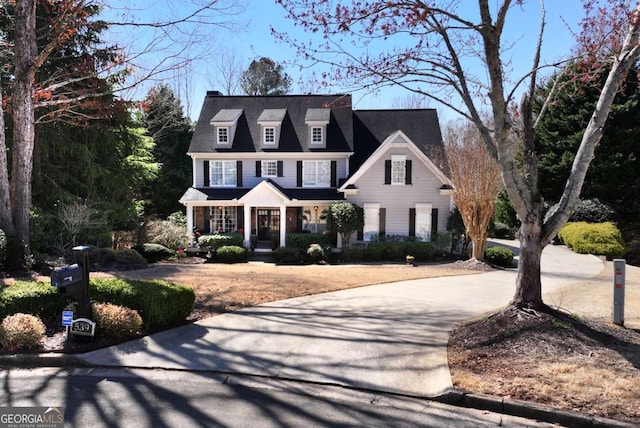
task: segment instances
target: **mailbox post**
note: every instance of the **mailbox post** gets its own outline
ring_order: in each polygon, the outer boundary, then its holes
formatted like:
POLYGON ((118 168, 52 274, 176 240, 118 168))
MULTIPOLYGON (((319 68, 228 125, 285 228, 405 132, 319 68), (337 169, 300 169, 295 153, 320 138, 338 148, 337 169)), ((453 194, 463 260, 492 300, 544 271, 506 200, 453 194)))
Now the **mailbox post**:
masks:
POLYGON ((76 256, 76 264, 81 265, 82 286, 79 294, 77 298, 78 304, 78 316, 82 318, 92 319, 92 312, 89 288, 89 264, 88 260, 89 250, 89 246, 77 246, 72 249, 76 256))

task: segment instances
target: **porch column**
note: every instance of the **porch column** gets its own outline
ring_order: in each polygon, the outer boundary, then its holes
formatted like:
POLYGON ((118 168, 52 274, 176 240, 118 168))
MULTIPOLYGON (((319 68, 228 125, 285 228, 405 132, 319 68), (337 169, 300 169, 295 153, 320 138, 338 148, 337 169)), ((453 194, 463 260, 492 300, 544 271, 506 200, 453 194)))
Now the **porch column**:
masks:
POLYGON ((243 227, 244 231, 244 243, 247 247, 251 248, 251 231, 252 227, 251 220, 251 207, 247 204, 243 205, 244 215, 244 223, 243 227))
POLYGON ((193 216, 194 207, 190 205, 186 205, 186 233, 188 240, 189 244, 193 240, 194 214, 193 216))
POLYGON ((285 205, 281 205, 279 209, 280 209, 280 246, 285 248, 286 244, 286 231, 287 227, 286 222, 286 207, 285 205))

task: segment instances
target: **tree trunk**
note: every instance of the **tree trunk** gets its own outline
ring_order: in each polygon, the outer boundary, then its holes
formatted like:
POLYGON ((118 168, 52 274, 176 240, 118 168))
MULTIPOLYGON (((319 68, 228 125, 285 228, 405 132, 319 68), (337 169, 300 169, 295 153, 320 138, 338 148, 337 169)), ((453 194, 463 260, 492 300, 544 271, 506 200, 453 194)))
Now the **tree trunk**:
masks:
POLYGON ((25 245, 25 251, 29 251, 29 214, 31 206, 31 183, 33 152, 35 135, 33 94, 35 74, 34 58, 35 50, 35 0, 17 0, 16 6, 15 78, 13 100, 13 109, 14 131, 12 159, 11 188, 10 192, 13 220, 15 226, 17 238, 25 245))
POLYGON ((541 281, 541 257, 543 248, 547 245, 542 241, 542 229, 538 223, 527 223, 523 222, 520 229, 520 248, 518 266, 518 272, 516 280, 516 291, 513 299, 511 303, 512 306, 539 309, 545 307, 542 300, 541 281))
POLYGON ((9 171, 7 153, 4 114, 2 92, 2 87, 0 87, 0 228, 8 235, 15 235, 15 231, 13 223, 10 200, 10 196, 8 172, 9 171))

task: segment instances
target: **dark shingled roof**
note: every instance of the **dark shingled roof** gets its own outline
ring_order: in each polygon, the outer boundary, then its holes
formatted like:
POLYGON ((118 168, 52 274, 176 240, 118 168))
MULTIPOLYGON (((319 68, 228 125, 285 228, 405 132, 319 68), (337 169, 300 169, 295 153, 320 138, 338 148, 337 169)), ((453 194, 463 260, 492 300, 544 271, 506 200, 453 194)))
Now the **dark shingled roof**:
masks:
POLYGON ((380 145, 388 137, 394 132, 401 131, 446 174, 448 170, 437 113, 436 109, 409 109, 405 110, 354 110, 354 154, 351 158, 350 170, 355 171, 363 164, 380 145))
MULTIPOLYGON (((238 188, 231 187, 227 188, 189 188, 181 198, 186 200, 195 201, 215 200, 220 201, 230 201, 241 198, 253 189, 251 188, 238 188)), ((344 200, 344 194, 338 191, 334 188, 308 188, 304 189, 300 188, 284 188, 269 180, 267 180, 286 196, 290 199, 320 201, 344 200)))
MULTIPOLYGON (((277 151, 294 152, 326 151, 331 152, 353 152, 353 118, 351 100, 351 95, 296 95, 274 96, 222 96, 216 91, 207 92, 188 152, 192 153, 277 151), (309 148, 308 127, 305 121, 308 109, 323 109, 330 108, 330 121, 327 127, 327 148, 309 148), (286 114, 282 121, 281 135, 278 149, 261 149, 261 128, 257 120, 264 114, 270 115, 279 109, 286 109, 286 114), (216 115, 227 116, 228 111, 242 109, 242 114, 238 119, 234 140, 229 148, 216 148, 214 142, 216 141, 215 134, 211 121, 216 115), (220 113, 223 109, 227 113, 220 113)), ((314 117, 319 112, 311 111, 314 117)))

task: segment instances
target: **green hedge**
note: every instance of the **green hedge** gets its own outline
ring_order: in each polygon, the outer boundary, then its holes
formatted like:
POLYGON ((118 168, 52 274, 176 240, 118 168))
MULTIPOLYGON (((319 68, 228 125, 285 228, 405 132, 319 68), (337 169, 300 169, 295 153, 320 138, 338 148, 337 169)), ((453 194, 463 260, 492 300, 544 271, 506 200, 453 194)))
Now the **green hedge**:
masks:
POLYGON ((243 235, 236 233, 226 233, 224 234, 219 234, 203 235, 198 238, 198 244, 202 247, 207 247, 213 251, 214 251, 223 246, 243 246, 243 235))
POLYGON ((619 258, 624 256, 626 252, 625 244, 620 231, 612 222, 598 223, 574 222, 570 222, 563 227, 558 234, 558 238, 575 252, 583 254, 605 255, 608 259, 619 258))
POLYGON ((56 288, 45 282, 23 281, 19 281, 12 285, 0 288, 0 320, 5 318, 6 316, 18 313, 24 313, 33 315, 43 319, 59 319, 65 306, 73 301, 73 297, 67 295, 59 294, 56 288))
POLYGON ((319 233, 289 233, 286 237, 286 247, 292 247, 306 250, 312 244, 318 244, 322 246, 331 245, 331 237, 327 235, 319 233))
POLYGON ((164 327, 182 324, 192 312, 195 299, 195 294, 192 287, 179 285, 162 280, 135 280, 109 279, 92 279, 90 283, 92 300, 99 302, 105 302, 127 307, 138 311, 143 320, 148 327, 164 327))
POLYGON ((246 248, 239 246, 223 246, 218 248, 215 254, 215 260, 219 262, 226 263, 233 263, 244 262, 248 260, 248 251, 246 248))
POLYGON ((484 257, 486 261, 495 264, 495 265, 507 268, 511 267, 512 262, 514 257, 514 253, 509 249, 505 247, 499 246, 493 246, 491 247, 487 247, 485 251, 484 257))

